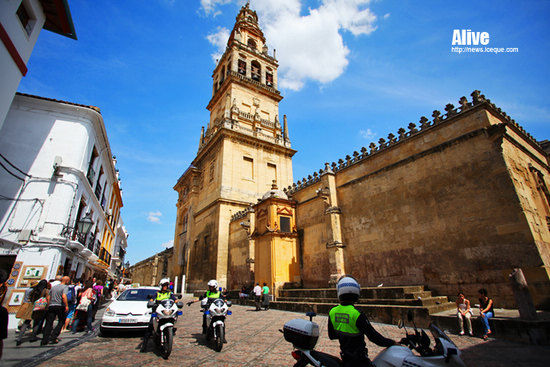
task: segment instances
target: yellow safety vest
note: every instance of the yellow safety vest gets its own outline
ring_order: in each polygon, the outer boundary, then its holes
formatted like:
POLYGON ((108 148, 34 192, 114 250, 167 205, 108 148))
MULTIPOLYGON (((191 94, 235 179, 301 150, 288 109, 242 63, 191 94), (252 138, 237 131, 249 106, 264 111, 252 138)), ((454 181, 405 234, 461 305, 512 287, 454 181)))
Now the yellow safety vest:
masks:
POLYGON ((329 314, 330 320, 336 332, 341 335, 350 336, 357 336, 362 334, 356 325, 356 322, 361 313, 352 305, 340 305, 330 309, 329 314))
POLYGON ((156 299, 156 301, 161 301, 166 300, 171 298, 172 293, 170 292, 157 292, 156 299))
POLYGON ((209 298, 220 298, 220 294, 221 295, 219 291, 215 292, 210 292, 209 289, 206 293, 206 297, 209 298))

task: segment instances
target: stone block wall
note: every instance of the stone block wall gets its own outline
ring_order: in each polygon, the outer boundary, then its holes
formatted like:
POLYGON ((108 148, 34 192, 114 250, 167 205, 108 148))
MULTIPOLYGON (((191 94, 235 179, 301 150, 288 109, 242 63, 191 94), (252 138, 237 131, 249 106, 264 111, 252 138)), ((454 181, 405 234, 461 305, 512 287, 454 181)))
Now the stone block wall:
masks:
POLYGON ((478 92, 474 92, 472 103, 461 97, 459 110, 448 104, 445 116, 434 110, 432 122, 422 116, 419 126, 410 123, 408 132, 403 129, 374 144, 339 161, 290 187, 287 191, 297 203, 297 224, 301 237, 304 287, 328 286, 329 279, 327 271, 331 256, 326 245, 331 223, 327 223, 326 207, 318 195, 319 190, 326 190, 322 179, 326 173, 335 174, 338 208, 341 212, 341 230, 344 248, 344 271, 357 277, 363 286, 388 285, 426 285, 436 293, 453 296, 460 290, 476 301, 478 288, 484 287, 495 300, 497 307, 516 307, 507 276, 515 266, 523 268, 537 305, 543 307, 548 304, 550 235, 548 228, 550 195, 535 178, 539 173, 545 185, 550 175, 547 156, 529 134, 478 92))

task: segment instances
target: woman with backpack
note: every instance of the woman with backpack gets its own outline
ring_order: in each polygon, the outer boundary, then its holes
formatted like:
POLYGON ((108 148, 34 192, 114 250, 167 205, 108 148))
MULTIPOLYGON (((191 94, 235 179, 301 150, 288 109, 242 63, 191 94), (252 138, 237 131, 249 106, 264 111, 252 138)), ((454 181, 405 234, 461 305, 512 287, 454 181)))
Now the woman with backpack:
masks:
POLYGON ((93 312, 93 307, 95 296, 93 288, 93 284, 91 280, 87 280, 84 286, 84 290, 81 295, 79 304, 76 308, 76 316, 72 326, 72 334, 76 333, 80 320, 85 318, 87 321, 87 332, 92 332, 93 330, 92 322, 93 312))

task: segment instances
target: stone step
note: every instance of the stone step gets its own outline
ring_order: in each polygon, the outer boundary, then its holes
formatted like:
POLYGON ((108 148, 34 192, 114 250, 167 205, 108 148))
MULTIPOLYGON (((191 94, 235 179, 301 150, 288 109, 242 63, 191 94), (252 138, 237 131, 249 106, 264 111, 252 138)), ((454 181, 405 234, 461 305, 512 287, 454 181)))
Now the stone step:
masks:
MULTIPOLYGON (((449 302, 444 304, 431 306, 397 305, 381 305, 357 304, 356 307, 367 315, 370 321, 391 324, 396 324, 402 319, 406 319, 408 310, 412 310, 416 324, 420 327, 428 327, 430 320, 430 313, 437 312, 447 309, 450 307, 456 307, 454 303, 449 302)), ((338 302, 330 302, 326 303, 320 302, 291 302, 278 300, 270 302, 270 308, 282 310, 306 313, 312 311, 321 314, 327 315, 331 308, 337 306, 338 302)), ((236 303, 253 306, 254 302, 251 300, 238 300, 236 303)))
MULTIPOLYGON (((497 317, 490 319, 490 324, 492 333, 491 338, 505 339, 519 342, 535 344, 535 338, 537 338, 538 343, 547 345, 550 344, 550 318, 544 318, 540 316, 539 321, 532 321, 522 320, 517 317, 498 317, 505 314, 505 311, 496 309, 497 317)), ((454 311, 438 312, 430 316, 431 320, 442 329, 451 334, 458 334, 459 330, 457 317, 454 311)), ((482 323, 479 317, 479 313, 474 311, 475 315, 471 319, 474 336, 482 336, 483 330, 482 323)))
MULTIPOLYGON (((365 299, 373 299, 377 298, 384 299, 399 299, 406 298, 429 297, 432 292, 425 291, 423 286, 392 286, 390 287, 365 287, 361 288, 361 294, 360 298, 365 299)), ((279 291, 279 296, 283 297, 302 298, 337 298, 336 288, 320 288, 318 289, 283 289, 279 291)))
MULTIPOLYGON (((447 297, 441 296, 436 297, 425 297, 420 299, 416 298, 392 299, 359 299, 358 304, 387 305, 400 305, 423 306, 430 306, 448 303, 447 297)), ((276 301, 289 302, 320 303, 338 303, 338 299, 334 298, 305 298, 283 297, 278 297, 276 301)))

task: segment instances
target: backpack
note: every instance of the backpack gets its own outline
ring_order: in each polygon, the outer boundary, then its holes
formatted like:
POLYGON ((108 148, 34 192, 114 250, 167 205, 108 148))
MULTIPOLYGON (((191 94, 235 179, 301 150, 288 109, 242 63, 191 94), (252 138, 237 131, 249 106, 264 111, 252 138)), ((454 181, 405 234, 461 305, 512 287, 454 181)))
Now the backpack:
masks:
POLYGON ((76 287, 72 285, 68 287, 67 296, 67 300, 69 304, 73 304, 76 303, 75 288, 76 287))

